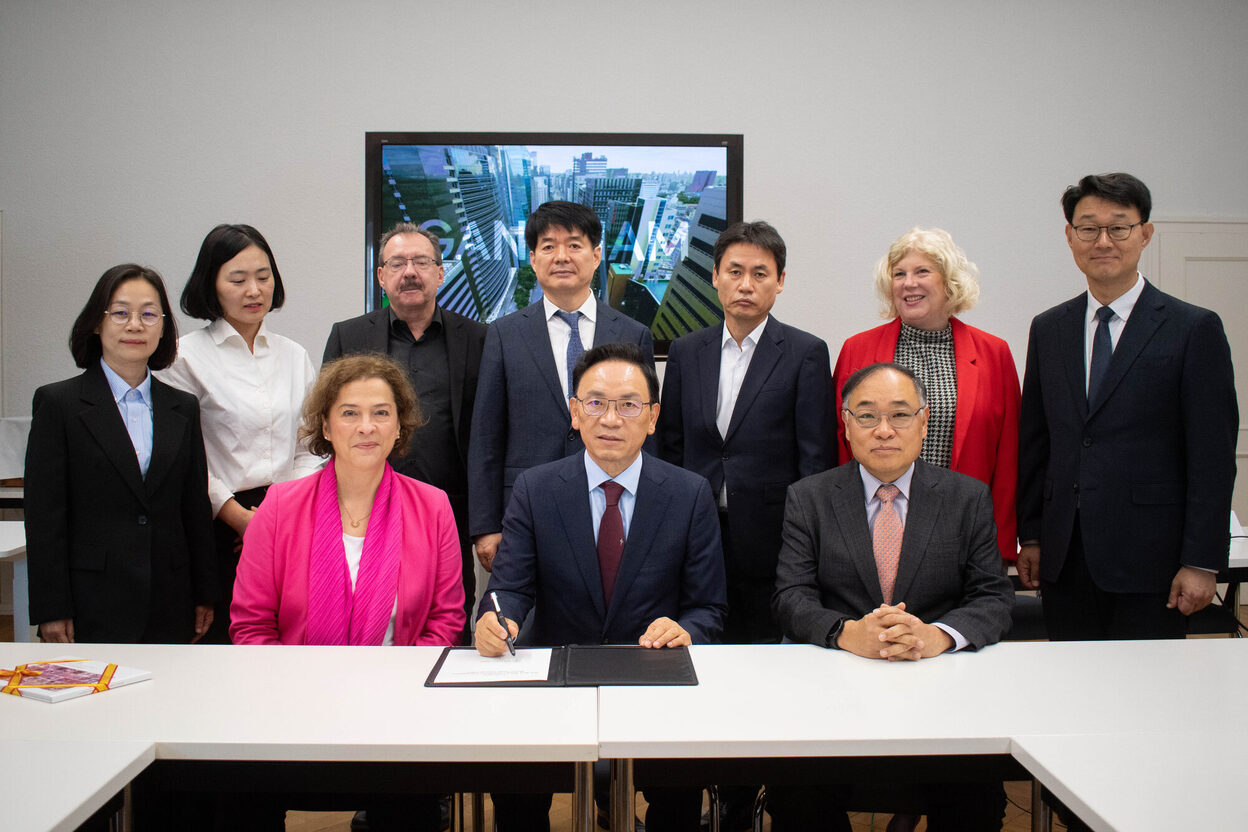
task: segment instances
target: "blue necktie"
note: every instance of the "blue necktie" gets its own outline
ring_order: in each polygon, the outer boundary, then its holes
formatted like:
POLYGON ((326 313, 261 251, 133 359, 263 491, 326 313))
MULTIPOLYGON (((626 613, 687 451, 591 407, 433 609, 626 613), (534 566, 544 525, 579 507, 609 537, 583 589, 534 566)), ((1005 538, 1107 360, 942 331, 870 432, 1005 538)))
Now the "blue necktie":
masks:
POLYGON ((1089 404, 1095 401, 1096 393, 1106 374, 1112 353, 1113 347, 1109 329, 1109 321, 1115 314, 1109 306, 1102 306, 1095 312, 1098 322, 1093 339, 1093 347, 1089 371, 1089 380, 1087 396, 1089 404))
POLYGON ((582 313, 578 311, 572 312, 556 311, 556 315, 569 325, 570 333, 566 354, 568 392, 569 398, 575 394, 573 387, 573 370, 579 358, 584 351, 579 331, 579 318, 582 313))

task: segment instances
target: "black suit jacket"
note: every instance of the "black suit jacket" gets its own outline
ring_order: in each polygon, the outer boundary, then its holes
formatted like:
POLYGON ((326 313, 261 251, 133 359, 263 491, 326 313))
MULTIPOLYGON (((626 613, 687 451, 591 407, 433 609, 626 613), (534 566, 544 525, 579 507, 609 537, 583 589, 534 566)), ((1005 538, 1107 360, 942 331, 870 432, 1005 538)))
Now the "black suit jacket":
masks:
POLYGON ((102 370, 97 364, 77 377, 39 388, 35 393, 25 468, 25 523, 29 568, 30 618, 36 623, 73 618, 76 640, 86 642, 188 642, 194 635, 194 606, 216 600, 211 506, 207 494, 207 469, 196 398, 152 378, 153 448, 147 478, 142 477, 134 449, 102 370))
MULTIPOLYGON (((706 480, 645 453, 631 522, 610 606, 604 604, 583 453, 527 470, 517 479, 503 524, 503 537, 486 593, 496 590, 505 616, 521 622, 534 607, 532 625, 521 637, 526 644, 551 645, 612 643, 635 644, 655 618, 670 617, 687 630, 695 644, 718 642, 726 606, 726 591, 717 515, 706 480)), ((494 608, 488 595, 482 600, 477 617, 494 608)))
POLYGON ((666 460, 704 476, 717 496, 728 478, 728 572, 773 578, 778 554, 785 496, 789 484, 836 465, 835 397, 833 392, 828 348, 821 339, 769 317, 744 378, 725 438, 720 436, 716 419, 723 324, 678 338, 671 346, 664 376, 662 404, 658 428, 660 455, 666 460))
MULTIPOLYGON (((485 324, 472 320, 446 309, 441 309, 449 368, 451 410, 460 458, 466 468, 481 356, 487 328, 485 324)), ((389 336, 389 309, 384 307, 367 314, 335 323, 332 327, 323 352, 323 364, 347 354, 370 353, 388 354, 389 336)), ((400 462, 395 469, 412 476, 400 462)), ((431 483, 437 487, 445 488, 445 484, 431 483)), ((463 516, 456 519, 462 525, 463 516)))
MULTIPOLYGON (((905 602, 908 610, 926 623, 943 623, 960 632, 975 649, 997 642, 1010 627, 1014 592, 1004 572, 996 538, 991 498, 987 486, 974 478, 916 460, 912 478, 893 602, 905 602)), ((856 460, 800 481, 789 489, 772 612, 789 638, 822 646, 839 621, 860 618, 883 603, 866 511, 864 487, 856 460)))
POLYGON ((1020 417, 1018 517, 1019 540, 1040 540, 1040 578, 1056 582, 1064 564, 1078 512, 1087 566, 1096 585, 1109 592, 1166 592, 1180 564, 1219 570, 1227 566, 1229 542, 1228 520, 1234 480, 1238 413, 1229 346, 1217 314, 1167 295, 1147 283, 1124 327, 1095 401, 1086 399, 1085 338, 1086 292, 1037 316, 1031 325, 1020 417))
MULTIPOLYGON (((472 537, 501 531, 504 511, 516 478, 528 468, 568 456, 584 448, 579 434, 571 428, 568 396, 560 386, 548 331, 542 300, 493 322, 487 334, 481 365, 477 407, 473 419, 473 441, 468 454, 470 533, 472 537)), ((593 346, 619 342, 636 342, 653 367, 653 342, 648 328, 599 301, 593 346)))

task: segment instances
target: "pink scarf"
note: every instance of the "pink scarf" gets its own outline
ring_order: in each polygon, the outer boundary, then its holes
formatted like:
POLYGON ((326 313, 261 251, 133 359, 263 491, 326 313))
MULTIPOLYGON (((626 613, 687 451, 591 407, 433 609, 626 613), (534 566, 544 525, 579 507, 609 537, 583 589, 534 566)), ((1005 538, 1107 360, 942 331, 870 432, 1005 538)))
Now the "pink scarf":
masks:
POLYGON ((319 476, 315 504, 315 516, 309 565, 308 607, 305 643, 317 645, 381 645, 391 618, 398 587, 399 554, 402 541, 401 512, 391 501, 394 473, 388 462, 373 502, 354 594, 346 559, 334 461, 332 457, 319 476))

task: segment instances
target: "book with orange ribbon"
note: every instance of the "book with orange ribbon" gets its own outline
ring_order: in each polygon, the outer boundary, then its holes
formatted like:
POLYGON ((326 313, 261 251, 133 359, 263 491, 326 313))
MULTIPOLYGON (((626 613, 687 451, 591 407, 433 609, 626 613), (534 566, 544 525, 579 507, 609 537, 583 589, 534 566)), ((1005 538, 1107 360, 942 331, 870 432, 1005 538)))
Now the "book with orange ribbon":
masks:
POLYGON ((0 669, 0 693, 8 694, 48 702, 58 702, 104 691, 152 678, 150 671, 93 660, 70 657, 18 664, 14 669, 0 669))

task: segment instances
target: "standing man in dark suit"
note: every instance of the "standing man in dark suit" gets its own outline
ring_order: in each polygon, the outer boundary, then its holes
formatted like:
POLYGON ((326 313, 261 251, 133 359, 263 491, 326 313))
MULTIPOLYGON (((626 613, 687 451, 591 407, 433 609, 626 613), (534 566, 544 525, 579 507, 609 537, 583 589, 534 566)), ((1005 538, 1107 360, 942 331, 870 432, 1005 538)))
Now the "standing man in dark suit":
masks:
POLYGON ((373 352, 389 355, 406 368, 427 423, 419 430, 406 455, 395 467, 398 472, 443 489, 449 496, 461 543, 466 620, 471 622, 475 596, 475 574, 468 531, 467 457, 479 369, 487 326, 437 306, 436 293, 445 278, 438 235, 411 223, 399 223, 380 237, 377 279, 389 300, 389 306, 333 325, 322 357, 325 363, 347 354, 373 352))
POLYGON ((533 269, 543 293, 541 300, 494 322, 488 332, 481 365, 479 397, 474 418, 468 468, 470 503, 469 527, 480 563, 489 571, 500 541, 503 515, 516 477, 528 468, 573 454, 584 447, 569 418, 570 372, 580 354, 590 346, 619 342, 636 343, 653 367, 653 345, 649 329, 593 297, 590 285, 601 258, 601 222, 591 208, 571 202, 553 201, 539 206, 528 219, 525 236, 533 269))
MULTIPOLYGON (((679 338, 671 345, 663 385, 663 403, 658 432, 661 457, 707 478, 717 498, 727 574, 729 610, 724 632, 724 643, 775 643, 782 637, 770 610, 786 490, 793 482, 836 465, 834 395, 827 344, 819 338, 775 319, 769 314, 785 282, 786 245, 773 226, 761 221, 734 224, 721 233, 715 245, 713 279, 724 313, 724 323, 679 338)), ((756 787, 721 788, 723 829, 750 829, 756 787)))
MULTIPOLYGON (((511 633, 536 646, 613 643, 659 648, 718 641, 725 608, 725 584, 717 518, 710 488, 705 479, 642 452, 644 439, 654 432, 659 411, 657 375, 640 346, 618 342, 597 347, 583 353, 574 369, 570 419, 584 442, 584 452, 530 469, 517 478, 504 521, 502 539, 487 591, 496 592, 511 633), (523 622, 532 608, 534 618, 522 635, 516 622, 523 622)), ((647 790, 647 829, 653 832, 696 828, 701 802, 700 790, 647 790)), ((548 829, 549 795, 493 795, 501 832, 548 829)), ((475 647, 485 656, 502 656, 506 634, 496 620, 490 598, 484 598, 478 613, 475 647)))
MULTIPOLYGON (((1004 572, 998 548, 990 492, 981 481, 918 460, 927 429, 928 411, 925 392, 911 371, 895 363, 873 364, 854 373, 844 385, 842 418, 855 461, 797 482, 788 491, 773 607, 778 623, 790 638, 874 659, 921 660, 953 650, 982 648, 999 640, 1009 627, 1014 592, 1004 572)), ((1006 800, 1000 783, 923 786, 907 797, 927 810, 929 830, 1000 830, 1006 800)), ((841 790, 771 787, 769 804, 774 830, 849 829, 841 790)))
POLYGON ((1183 638, 1188 615, 1208 605, 1215 591, 1215 573, 1227 565, 1229 541, 1228 520, 1236 467, 1234 459, 1238 414, 1229 346, 1217 314, 1160 292, 1138 273, 1139 258, 1152 237, 1151 196, 1143 182, 1127 173, 1086 176, 1062 195, 1068 245, 1087 282, 1088 291, 1035 317, 1031 327, 1021 405, 1019 456, 1019 576, 1026 587, 1041 588, 1046 624, 1051 639, 1183 638))

